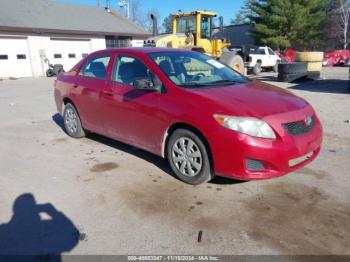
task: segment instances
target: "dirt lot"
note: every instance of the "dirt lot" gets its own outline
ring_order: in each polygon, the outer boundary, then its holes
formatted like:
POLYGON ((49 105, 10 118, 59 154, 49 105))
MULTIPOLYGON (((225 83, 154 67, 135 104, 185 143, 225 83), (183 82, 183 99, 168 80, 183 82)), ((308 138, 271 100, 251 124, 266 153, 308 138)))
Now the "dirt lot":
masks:
POLYGON ((240 182, 223 179, 216 179, 210 183, 195 187, 187 185, 173 178, 165 161, 141 150, 95 135, 79 140, 69 138, 61 129, 62 120, 56 113, 53 98, 52 79, 41 78, 0 81, 0 168, 1 172, 0 179, 0 253, 7 249, 2 248, 8 241, 7 235, 16 236, 11 244, 21 250, 38 250, 44 240, 48 250, 58 253, 71 250, 71 254, 279 254, 350 254, 350 134, 350 101, 348 68, 330 68, 323 71, 323 80, 292 84, 274 82, 271 74, 263 74, 262 79, 286 88, 309 101, 316 108, 324 127, 324 145, 319 158, 302 170, 277 179, 251 182, 240 182), (42 211, 49 213, 53 220, 46 224, 47 230, 35 219, 38 213, 44 219, 49 219, 42 211), (30 196, 18 197, 25 193, 31 193, 38 204, 51 203, 51 208, 31 205, 30 196), (199 230, 203 230, 202 241, 197 243, 199 230))

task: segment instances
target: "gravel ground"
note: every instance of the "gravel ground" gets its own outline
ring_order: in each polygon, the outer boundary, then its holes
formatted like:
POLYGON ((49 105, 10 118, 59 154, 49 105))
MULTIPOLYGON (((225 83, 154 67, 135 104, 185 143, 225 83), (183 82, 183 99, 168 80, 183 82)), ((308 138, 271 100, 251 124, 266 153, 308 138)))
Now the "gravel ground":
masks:
POLYGON ((219 178, 209 183, 194 187, 183 183, 173 178, 165 161, 139 149, 96 135, 77 140, 68 137, 62 130, 62 120, 56 113, 53 97, 53 79, 39 78, 0 81, 0 168, 1 172, 0 181, 0 254, 14 247, 24 252, 38 250, 44 246, 51 252, 77 254, 344 254, 350 255, 350 164, 350 113, 349 76, 347 68, 325 68, 322 75, 323 80, 292 84, 274 82, 274 75, 266 73, 259 77, 265 81, 288 89, 309 101, 317 111, 324 127, 324 144, 320 156, 307 167, 283 177, 264 181, 240 182, 219 178), (198 243, 197 238, 200 229, 203 233, 202 242, 198 243), (31 202, 31 196, 35 198, 37 205, 31 202), (12 242, 5 236, 11 236, 12 242))

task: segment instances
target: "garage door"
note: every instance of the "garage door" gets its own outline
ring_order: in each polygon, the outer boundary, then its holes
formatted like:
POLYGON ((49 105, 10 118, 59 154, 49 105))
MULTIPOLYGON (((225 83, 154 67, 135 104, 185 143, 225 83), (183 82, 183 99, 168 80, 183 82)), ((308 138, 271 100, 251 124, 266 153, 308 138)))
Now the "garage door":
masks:
POLYGON ((0 37, 0 77, 28 77, 32 76, 31 64, 28 52, 27 39, 23 37, 24 38, 8 37, 0 37))
POLYGON ((90 39, 71 39, 63 38, 65 39, 55 38, 50 38, 50 45, 51 53, 48 58, 52 64, 62 64, 65 71, 68 71, 75 65, 85 56, 91 52, 90 39))

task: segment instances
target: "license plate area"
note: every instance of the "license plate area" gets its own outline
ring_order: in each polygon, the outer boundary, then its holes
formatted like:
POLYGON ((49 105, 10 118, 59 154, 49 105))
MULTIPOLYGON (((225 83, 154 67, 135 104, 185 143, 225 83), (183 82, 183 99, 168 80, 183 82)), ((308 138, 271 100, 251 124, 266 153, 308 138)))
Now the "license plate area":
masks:
POLYGON ((293 167, 304 162, 305 161, 309 159, 313 156, 314 152, 309 152, 309 153, 300 157, 293 159, 289 160, 288 165, 289 163, 289 167, 293 167))

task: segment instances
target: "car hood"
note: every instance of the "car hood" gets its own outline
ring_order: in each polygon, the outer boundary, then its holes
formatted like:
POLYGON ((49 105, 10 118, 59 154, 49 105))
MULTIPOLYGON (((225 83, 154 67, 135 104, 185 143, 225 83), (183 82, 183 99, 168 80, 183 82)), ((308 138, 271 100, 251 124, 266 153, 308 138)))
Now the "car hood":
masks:
POLYGON ((190 92, 194 95, 203 98, 194 100, 199 102, 198 106, 203 106, 212 108, 212 113, 261 118, 272 115, 301 109, 307 106, 309 104, 304 100, 296 96, 292 93, 286 90, 264 83, 257 81, 253 81, 242 84, 224 86, 219 86, 197 89, 190 89, 190 92))

